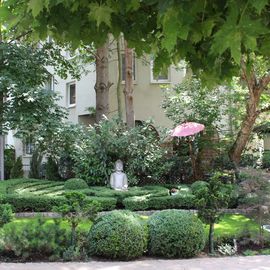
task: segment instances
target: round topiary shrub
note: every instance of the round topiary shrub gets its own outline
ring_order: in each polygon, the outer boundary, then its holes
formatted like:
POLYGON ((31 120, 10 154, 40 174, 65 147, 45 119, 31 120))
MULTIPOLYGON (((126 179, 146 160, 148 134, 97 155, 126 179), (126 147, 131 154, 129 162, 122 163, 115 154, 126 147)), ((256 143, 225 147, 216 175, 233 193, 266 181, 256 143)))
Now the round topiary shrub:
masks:
POLYGON ((134 259, 138 257, 142 256, 147 246, 147 226, 143 222, 139 216, 128 211, 112 211, 112 212, 101 217, 96 220, 91 229, 89 233, 88 241, 89 245, 89 252, 91 255, 98 256, 111 259, 128 260, 134 259))
POLYGON ((191 186, 191 190, 193 194, 197 194, 195 193, 202 189, 206 187, 207 187, 208 183, 204 181, 198 181, 194 182, 191 186))
POLYGON ((82 179, 78 178, 72 178, 68 180, 67 180, 64 185, 64 189, 67 190, 74 190, 87 189, 88 187, 87 183, 82 179))
POLYGON ((194 256, 198 254, 204 247, 205 243, 205 239, 204 228, 202 223, 196 216, 191 213, 181 211, 177 210, 165 210, 154 214, 150 217, 148 222, 149 226, 149 252, 151 255, 160 256, 168 258, 189 258, 194 256))

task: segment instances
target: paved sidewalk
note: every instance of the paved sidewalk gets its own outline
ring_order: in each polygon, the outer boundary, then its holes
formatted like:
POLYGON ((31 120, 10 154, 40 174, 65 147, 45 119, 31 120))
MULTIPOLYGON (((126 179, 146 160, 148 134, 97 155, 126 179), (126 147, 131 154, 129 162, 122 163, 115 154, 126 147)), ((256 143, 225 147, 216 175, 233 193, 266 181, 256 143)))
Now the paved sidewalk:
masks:
POLYGON ((22 263, 0 263, 0 270, 132 270, 136 269, 141 270, 145 269, 150 270, 203 270, 201 269, 210 270, 270 270, 270 256, 251 256, 249 257, 236 257, 214 258, 206 258, 183 260, 165 260, 145 259, 129 262, 117 262, 97 261, 93 261, 86 263, 28 263, 24 264, 22 263))

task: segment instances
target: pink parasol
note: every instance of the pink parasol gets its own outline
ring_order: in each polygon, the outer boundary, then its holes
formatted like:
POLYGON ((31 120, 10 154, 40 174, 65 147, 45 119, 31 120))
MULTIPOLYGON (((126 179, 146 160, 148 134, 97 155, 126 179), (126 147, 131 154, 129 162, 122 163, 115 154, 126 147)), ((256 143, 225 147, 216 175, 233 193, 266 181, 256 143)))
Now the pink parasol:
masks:
POLYGON ((201 124, 194 122, 186 122, 179 125, 174 129, 172 131, 171 136, 178 137, 182 137, 191 136, 196 134, 204 130, 205 126, 202 124, 201 124))
MULTIPOLYGON (((176 128, 172 130, 171 136, 176 137, 183 137, 192 136, 204 130, 205 126, 202 124, 194 122, 184 122, 176 127, 176 128)), ((191 161, 192 162, 193 176, 195 180, 197 179, 198 175, 196 167, 196 157, 194 153, 193 152, 192 141, 190 138, 188 141, 190 153, 191 161)))

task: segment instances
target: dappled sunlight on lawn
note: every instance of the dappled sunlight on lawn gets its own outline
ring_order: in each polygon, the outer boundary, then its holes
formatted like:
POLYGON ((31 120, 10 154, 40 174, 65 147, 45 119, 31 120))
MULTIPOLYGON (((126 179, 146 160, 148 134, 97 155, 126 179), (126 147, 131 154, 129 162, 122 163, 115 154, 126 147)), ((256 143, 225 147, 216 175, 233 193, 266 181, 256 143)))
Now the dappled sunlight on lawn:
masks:
POLYGON ((226 214, 221 220, 218 224, 215 225, 215 234, 216 236, 227 235, 232 235, 232 236, 241 234, 244 231, 249 231, 254 233, 258 233, 259 227, 257 223, 243 215, 238 214, 232 215, 230 215, 226 214))

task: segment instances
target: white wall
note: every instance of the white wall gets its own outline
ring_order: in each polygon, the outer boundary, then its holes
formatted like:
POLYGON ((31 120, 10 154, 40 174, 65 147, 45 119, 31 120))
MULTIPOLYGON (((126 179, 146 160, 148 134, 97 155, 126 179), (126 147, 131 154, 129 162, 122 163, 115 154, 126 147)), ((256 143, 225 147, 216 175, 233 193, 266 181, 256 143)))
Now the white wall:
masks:
POLYGON ((81 115, 86 115, 90 113, 87 110, 88 107, 95 107, 96 104, 95 99, 95 92, 94 87, 96 78, 95 73, 95 66, 92 64, 88 64, 85 68, 89 71, 86 75, 84 74, 82 75, 80 80, 75 80, 70 77, 64 80, 56 76, 55 78, 56 82, 54 86, 54 91, 58 92, 62 97, 60 101, 59 100, 59 105, 67 108, 69 112, 69 116, 68 120, 74 123, 78 123, 78 117, 81 115), (76 106, 68 108, 68 92, 67 88, 67 84, 71 82, 76 82, 76 106))

